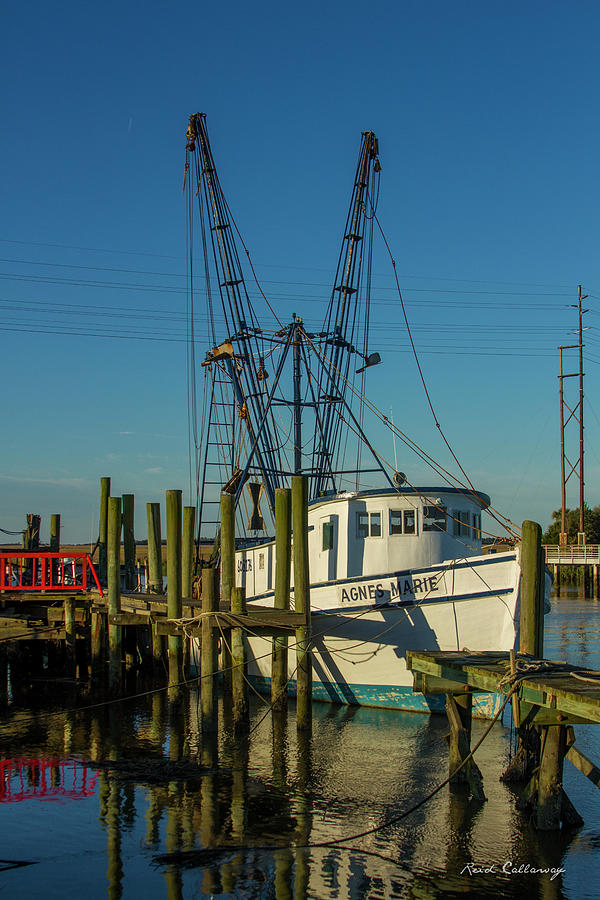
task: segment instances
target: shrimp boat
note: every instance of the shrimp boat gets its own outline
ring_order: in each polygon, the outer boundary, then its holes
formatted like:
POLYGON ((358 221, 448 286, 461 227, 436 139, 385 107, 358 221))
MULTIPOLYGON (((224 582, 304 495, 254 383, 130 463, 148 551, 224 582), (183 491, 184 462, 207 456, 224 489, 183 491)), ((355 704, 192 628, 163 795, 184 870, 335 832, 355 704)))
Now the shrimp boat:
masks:
MULTIPOLYGON (((445 697, 412 693, 412 674, 405 668, 405 650, 509 650, 515 645, 520 581, 519 548, 497 554, 482 554, 482 511, 491 512, 490 497, 436 463, 367 399, 367 377, 382 357, 369 346, 372 258, 381 166, 375 133, 363 132, 335 277, 317 327, 294 314, 284 322, 285 299, 268 297, 259 285, 247 251, 222 190, 207 132, 204 113, 189 117, 184 185, 187 196, 189 229, 188 328, 188 387, 192 464, 196 477, 199 516, 198 542, 218 533, 220 492, 236 496, 236 581, 245 588, 248 605, 274 606, 275 571, 274 511, 276 488, 287 487, 293 474, 307 476, 309 497, 308 526, 314 700, 422 711, 443 710, 445 697), (367 415, 430 467, 441 481, 437 486, 417 486, 383 458, 365 432, 367 415), (195 349, 201 325, 208 325, 206 356, 198 366, 195 349), (240 246, 248 258, 253 280, 245 278, 240 246)), ((269 638, 249 637, 249 676, 260 689, 269 691, 271 658, 269 638)), ((493 716, 498 699, 481 693, 474 698, 474 715, 493 716)), ((295 654, 289 654, 290 692, 294 691, 295 654)))

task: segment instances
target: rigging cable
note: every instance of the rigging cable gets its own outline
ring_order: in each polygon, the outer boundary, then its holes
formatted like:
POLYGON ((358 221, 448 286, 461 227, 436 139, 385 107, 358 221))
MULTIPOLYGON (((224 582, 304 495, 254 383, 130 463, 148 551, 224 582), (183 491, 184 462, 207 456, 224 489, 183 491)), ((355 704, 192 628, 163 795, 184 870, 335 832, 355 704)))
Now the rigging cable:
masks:
POLYGON ((475 491, 473 484, 464 469, 447 439, 438 420, 427 386, 416 349, 412 335, 399 282, 396 266, 396 262, 391 251, 389 244, 373 205, 368 194, 373 214, 373 218, 377 225, 389 255, 393 269, 399 298, 412 350, 422 384, 432 416, 442 438, 453 458, 471 489, 475 491))

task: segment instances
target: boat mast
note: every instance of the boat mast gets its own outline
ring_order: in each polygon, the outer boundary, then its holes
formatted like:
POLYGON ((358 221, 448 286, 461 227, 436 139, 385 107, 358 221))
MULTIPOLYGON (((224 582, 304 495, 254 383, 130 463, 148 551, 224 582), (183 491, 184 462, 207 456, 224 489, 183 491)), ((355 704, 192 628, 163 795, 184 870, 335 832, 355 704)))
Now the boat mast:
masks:
MULTIPOLYGON (((362 136, 352 195, 334 283, 325 320, 324 331, 327 335, 325 346, 326 363, 322 369, 318 387, 318 400, 324 409, 322 433, 316 434, 313 445, 313 469, 315 473, 313 496, 322 492, 328 484, 337 490, 336 464, 341 454, 342 422, 336 410, 345 403, 352 357, 356 353, 363 357, 366 366, 375 364, 380 358, 374 353, 371 361, 353 345, 360 325, 358 304, 363 264, 363 247, 367 223, 372 221, 366 210, 376 203, 373 196, 375 177, 381 170, 377 137, 372 131, 364 131, 362 136)), ((370 298, 370 257, 367 264, 365 328, 368 320, 368 305, 370 298)), ((370 255, 371 243, 369 239, 366 255, 370 255)))
MULTIPOLYGON (((208 367, 212 386, 210 425, 213 432, 207 443, 211 445, 215 460, 209 460, 205 451, 202 490, 202 504, 209 486, 215 494, 225 489, 236 494, 243 465, 243 447, 249 443, 254 449, 256 469, 263 481, 267 503, 274 514, 275 489, 281 485, 280 473, 285 467, 274 424, 268 420, 267 427, 258 429, 258 423, 268 419, 264 385, 264 371, 261 362, 265 356, 265 341, 249 296, 242 269, 230 212, 218 178, 208 136, 204 114, 196 113, 190 117, 187 133, 187 166, 196 183, 204 243, 206 276, 209 281, 209 263, 216 275, 227 339, 208 353, 203 365, 208 367), (206 473, 209 463, 213 470, 211 479, 207 480, 206 473), (204 221, 208 226, 209 237, 204 235, 204 221)), ((215 335, 214 314, 209 302, 209 318, 215 335)), ((218 522, 218 508, 216 514, 211 524, 218 522)), ((218 498, 209 501, 214 505, 218 498)))

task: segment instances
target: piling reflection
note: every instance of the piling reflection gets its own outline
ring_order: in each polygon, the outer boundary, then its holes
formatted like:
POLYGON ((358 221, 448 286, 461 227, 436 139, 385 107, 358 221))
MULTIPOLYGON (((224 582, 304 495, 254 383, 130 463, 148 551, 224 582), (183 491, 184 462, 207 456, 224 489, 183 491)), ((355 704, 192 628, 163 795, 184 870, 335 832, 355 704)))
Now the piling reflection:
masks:
MULTIPOLYGON (((496 726, 480 750, 488 804, 476 804, 463 789, 443 790, 405 819, 384 825, 417 802, 448 773, 445 719, 375 710, 314 706, 312 734, 296 730, 295 703, 276 715, 253 697, 246 732, 236 731, 230 704, 218 697, 214 730, 204 730, 198 692, 191 690, 180 707, 172 706, 161 688, 145 696, 88 710, 58 709, 48 717, 46 709, 18 707, 11 701, 0 738, 7 775, 3 783, 16 792, 18 776, 24 780, 20 803, 0 803, 0 824, 10 840, 10 809, 32 807, 44 789, 64 802, 52 805, 53 829, 44 817, 49 804, 37 803, 39 818, 30 824, 53 841, 53 833, 70 833, 71 802, 80 801, 81 847, 93 846, 99 832, 106 853, 98 858, 98 881, 109 899, 123 897, 139 875, 146 900, 214 895, 332 900, 342 898, 450 897, 472 892, 480 896, 556 900, 568 892, 563 876, 528 878, 501 873, 480 879, 463 871, 486 861, 555 868, 574 858, 569 846, 575 835, 580 856, 590 857, 597 844, 593 816, 586 812, 588 831, 539 834, 515 808, 516 795, 498 780, 508 748, 505 730, 496 726), (320 846, 365 831, 371 833, 338 845, 320 846), (23 757, 21 775, 8 763, 23 757), (75 780, 80 797, 71 793, 75 780)), ((549 647, 579 653, 577 628, 589 609, 575 605, 550 635, 549 647)), ((23 895, 36 895, 35 875, 22 871, 23 895)), ((585 634, 588 649, 597 655, 599 647, 585 634)), ((579 806, 576 788, 571 799, 579 806)))

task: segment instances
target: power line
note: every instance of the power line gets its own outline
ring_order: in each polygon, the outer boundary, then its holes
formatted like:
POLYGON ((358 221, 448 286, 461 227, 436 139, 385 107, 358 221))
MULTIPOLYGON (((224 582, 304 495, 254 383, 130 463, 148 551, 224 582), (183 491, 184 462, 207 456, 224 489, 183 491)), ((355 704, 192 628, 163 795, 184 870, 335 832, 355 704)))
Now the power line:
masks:
MULTIPOLYGON (((181 255, 168 255, 145 250, 136 250, 128 248, 109 248, 87 247, 62 243, 26 241, 22 240, 0 238, 0 243, 74 250, 86 252, 113 254, 119 254, 186 261, 186 257, 181 255)), ((487 279, 460 278, 446 276, 399 273, 400 278, 441 280, 455 283, 517 285, 522 285, 530 287, 550 287, 555 289, 560 288, 568 291, 572 289, 572 285, 542 282, 528 282, 487 279)), ((267 263, 258 263, 259 267, 305 271, 331 272, 330 268, 324 268, 309 266, 286 265, 267 263)), ((380 277, 391 277, 391 273, 373 273, 380 277)))

